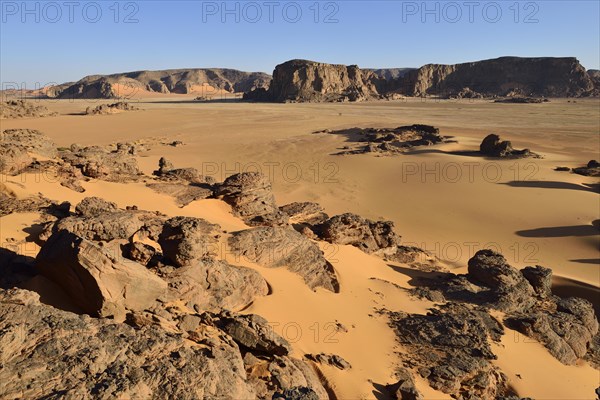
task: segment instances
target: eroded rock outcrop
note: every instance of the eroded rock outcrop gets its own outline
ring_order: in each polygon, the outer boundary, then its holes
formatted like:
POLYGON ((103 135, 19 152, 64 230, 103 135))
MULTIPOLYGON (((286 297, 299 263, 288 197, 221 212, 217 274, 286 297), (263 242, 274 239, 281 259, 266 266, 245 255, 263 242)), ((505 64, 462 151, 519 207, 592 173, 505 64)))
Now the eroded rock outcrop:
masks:
POLYGON ((376 77, 373 72, 363 71, 355 65, 350 66, 329 64, 303 60, 292 60, 276 66, 273 74, 273 78, 267 90, 259 90, 245 94, 244 99, 251 100, 282 102, 325 102, 358 101, 366 100, 370 98, 379 97, 376 87, 373 81, 376 77))
POLYGON ((137 111, 140 109, 134 106, 133 106, 126 102, 115 102, 117 103, 105 104, 99 105, 94 108, 88 107, 85 112, 86 115, 106 115, 118 113, 126 111, 137 111))
POLYGON ((520 271, 510 266, 502 255, 490 250, 480 250, 469 261, 468 275, 457 275, 450 273, 436 273, 430 278, 416 279, 414 293, 435 302, 449 301, 503 311, 506 315, 506 325, 537 340, 548 348, 549 352, 564 364, 570 365, 585 357, 590 346, 598 332, 598 322, 592 304, 586 300, 578 298, 559 298, 551 293, 552 274, 550 269, 539 266, 527 267, 520 271))
POLYGON ((233 233, 229 240, 229 244, 236 257, 243 257, 262 266, 271 268, 284 267, 300 275, 311 289, 319 287, 335 292, 339 291, 339 284, 333 267, 325 258, 318 245, 308 239, 290 227, 259 227, 233 233))
POLYGON ((237 345, 225 336, 214 335, 208 345, 197 345, 152 324, 138 329, 106 319, 95 319, 62 311, 40 303, 37 294, 22 290, 0 291, 0 332, 0 345, 3 350, 0 355, 0 398, 49 398, 62 397, 84 399, 135 398, 157 399, 172 398, 186 399, 213 398, 226 394, 234 398, 254 398, 257 392, 248 384, 243 362, 237 345))
POLYGON ((158 241, 167 260, 175 266, 182 267, 192 265, 203 258, 208 256, 215 252, 219 234, 218 233, 219 226, 208 222, 204 219, 191 217, 174 217, 166 221, 160 234, 158 241))
POLYGON ((491 361, 496 358, 491 349, 490 340, 498 343, 504 332, 502 324, 489 315, 486 311, 473 309, 459 303, 450 303, 431 310, 427 315, 389 312, 390 325, 397 334, 397 340, 409 351, 400 354, 405 364, 411 366, 436 389, 460 398, 484 398, 489 399, 509 392, 506 376, 491 361))
POLYGON ((8 100, 0 103, 0 119, 32 118, 54 116, 58 115, 58 113, 49 111, 45 106, 37 105, 32 102, 23 100, 8 100))
POLYGON ((267 176, 257 172, 247 172, 233 175, 226 179, 219 187, 217 194, 224 201, 231 205, 235 214, 244 220, 247 224, 255 226, 262 225, 281 225, 287 222, 285 215, 279 210, 275 202, 275 198, 273 194, 271 184, 267 176))
POLYGON ((128 182, 138 180, 142 174, 138 167, 135 157, 128 152, 121 151, 120 149, 114 150, 108 149, 98 146, 81 147, 76 145, 72 145, 70 150, 61 152, 60 157, 67 163, 80 170, 82 174, 86 177, 115 182, 128 182))
POLYGON ((63 230, 52 235, 42 248, 36 259, 36 266, 43 275, 63 288, 69 295, 75 304, 87 313, 103 317, 124 315, 125 310, 141 310, 150 306, 166 292, 167 284, 149 271, 143 266, 132 261, 130 262, 106 251, 97 245, 70 232, 63 230))

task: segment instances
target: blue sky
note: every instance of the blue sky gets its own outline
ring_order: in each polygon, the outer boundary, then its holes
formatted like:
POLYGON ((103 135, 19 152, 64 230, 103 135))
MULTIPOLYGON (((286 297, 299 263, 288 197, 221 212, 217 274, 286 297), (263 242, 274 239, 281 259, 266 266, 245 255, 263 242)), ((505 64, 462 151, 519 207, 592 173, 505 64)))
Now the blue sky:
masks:
POLYGON ((576 56, 587 69, 600 67, 600 1, 369 1, 243 1, 237 2, 207 1, 43 1, 1 1, 0 70, 1 82, 26 82, 28 87, 41 83, 74 81, 91 74, 103 74, 136 70, 199 67, 225 67, 251 71, 272 72, 275 65, 292 58, 302 58, 334 63, 357 64, 362 67, 412 67, 430 63, 456 63, 505 56, 576 56))

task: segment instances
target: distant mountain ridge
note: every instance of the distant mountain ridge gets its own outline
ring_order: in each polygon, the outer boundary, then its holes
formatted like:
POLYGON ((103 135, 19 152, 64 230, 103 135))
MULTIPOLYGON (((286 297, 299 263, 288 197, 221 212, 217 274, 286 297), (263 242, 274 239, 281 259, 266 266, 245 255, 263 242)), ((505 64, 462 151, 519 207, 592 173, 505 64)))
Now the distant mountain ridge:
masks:
POLYGON ((201 94, 206 95, 215 94, 219 91, 232 92, 245 92, 268 85, 271 78, 269 74, 258 72, 246 72, 233 69, 215 68, 194 68, 192 69, 177 69, 150 71, 138 71, 105 75, 93 75, 85 77, 75 83, 68 83, 48 88, 47 93, 48 97, 65 98, 104 98, 125 97, 129 94, 133 95, 137 92, 144 91, 152 93, 201 94))
POLYGON ((137 71, 107 75, 90 75, 78 81, 46 88, 44 93, 50 98, 103 98, 134 97, 140 94, 195 94, 208 97, 224 93, 245 93, 244 98, 249 100, 277 102, 318 102, 355 101, 402 96, 462 97, 465 93, 477 97, 514 96, 552 97, 572 97, 597 96, 600 92, 600 70, 587 70, 573 57, 556 58, 550 57, 525 58, 519 57, 501 57, 494 59, 458 64, 428 64, 418 68, 398 68, 362 69, 355 65, 350 66, 324 63, 306 60, 291 60, 276 66, 272 76, 262 72, 246 72, 233 69, 209 68, 176 69, 152 71, 137 71))

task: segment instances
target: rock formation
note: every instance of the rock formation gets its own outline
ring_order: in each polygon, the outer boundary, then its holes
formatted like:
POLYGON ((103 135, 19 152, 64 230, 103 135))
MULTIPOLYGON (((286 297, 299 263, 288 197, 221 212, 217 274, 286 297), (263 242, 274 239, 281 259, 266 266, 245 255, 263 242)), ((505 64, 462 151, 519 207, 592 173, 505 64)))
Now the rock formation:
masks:
POLYGON ((142 310, 150 306, 166 292, 167 284, 158 277, 154 275, 143 266, 132 261, 125 263, 93 243, 74 234, 63 230, 52 235, 42 248, 36 259, 36 266, 42 274, 65 290, 77 306, 87 313, 103 317, 124 315, 125 310, 142 310))
POLYGON ((371 80, 376 77, 372 72, 364 71, 354 65, 350 66, 327 64, 304 60, 292 60, 276 66, 273 74, 273 78, 267 90, 262 90, 246 93, 244 99, 251 100, 282 102, 326 102, 357 101, 366 100, 373 97, 378 97, 377 89, 371 80))
POLYGON ((6 119, 29 118, 42 117, 55 116, 59 113, 49 111, 45 106, 37 105, 30 101, 20 100, 8 100, 10 101, 0 102, 0 119, 6 119))
POLYGON ((341 155, 371 153, 378 155, 391 155, 400 154, 410 150, 416 147, 433 145, 445 142, 446 138, 440 134, 439 129, 432 126, 419 124, 408 125, 395 128, 358 128, 346 129, 335 131, 327 130, 315 132, 320 133, 336 134, 346 136, 348 141, 354 144, 353 146, 346 146, 339 152, 334 154, 341 155))
POLYGON ((118 103, 107 104, 103 104, 98 106, 94 108, 88 107, 85 112, 86 115, 106 115, 113 114, 126 111, 135 111, 139 110, 137 107, 133 106, 128 103, 124 102, 116 102, 118 103))
POLYGON ((600 164, 598 161, 594 160, 590 160, 586 166, 585 167, 581 167, 573 168, 573 172, 580 175, 595 177, 600 177, 600 164))
POLYGON ((539 157, 534 153, 532 153, 529 149, 517 150, 512 147, 512 143, 509 141, 502 141, 498 135, 494 134, 490 134, 485 137, 480 145, 480 153, 485 156, 493 157, 512 158, 539 157))
POLYGON ((226 179, 219 187, 216 194, 226 202, 231 205, 235 214, 243 219, 248 225, 280 225, 286 223, 286 217, 277 207, 270 182, 266 176, 257 172, 248 172, 233 175, 226 179))
POLYGON ((229 244, 236 257, 243 257, 251 261, 269 268, 285 267, 301 276, 309 287, 313 289, 320 287, 336 292, 340 289, 335 272, 332 266, 325 258, 322 252, 316 244, 289 227, 259 227, 233 233, 229 240, 229 244))
POLYGON ((576 58, 536 58, 502 57, 495 59, 452 65, 429 64, 408 73, 400 84, 404 89, 406 94, 412 96, 437 95, 446 95, 457 93, 466 87, 487 96, 505 96, 516 89, 526 96, 565 97, 573 97, 589 95, 593 93, 594 83, 576 58))

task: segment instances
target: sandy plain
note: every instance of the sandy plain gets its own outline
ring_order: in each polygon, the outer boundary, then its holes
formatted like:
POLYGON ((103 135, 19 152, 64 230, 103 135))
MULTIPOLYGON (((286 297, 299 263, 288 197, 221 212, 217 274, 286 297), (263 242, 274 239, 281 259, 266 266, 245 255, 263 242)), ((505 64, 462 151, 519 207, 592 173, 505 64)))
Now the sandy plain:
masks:
MULTIPOLYGON (((237 172, 260 170, 271 178, 279 206, 295 201, 316 201, 331 215, 350 211, 368 218, 393 220, 405 243, 422 247, 445 261, 456 273, 466 272, 466 262, 478 249, 491 248, 503 253, 512 266, 542 265, 554 269, 556 291, 585 297, 598 307, 600 300, 600 253, 598 179, 552 170, 557 166, 581 166, 600 155, 600 101, 596 99, 578 100, 555 99, 545 104, 495 104, 488 101, 415 99, 347 104, 258 104, 238 102, 231 98, 197 103, 189 96, 130 99, 141 111, 102 116, 79 115, 86 107, 107 101, 94 100, 34 100, 60 114, 56 117, 0 121, 1 129, 20 128, 40 129, 60 146, 144 141, 151 149, 138 155, 138 164, 149 175, 163 155, 178 167, 194 167, 220 181, 237 172), (380 157, 370 154, 340 156, 334 154, 348 144, 345 136, 313 132, 361 127, 393 127, 416 123, 434 125, 457 142, 413 150, 403 155, 380 157), (494 132, 511 141, 516 148, 529 148, 544 157, 539 159, 499 160, 453 154, 454 150, 476 150, 485 135, 494 132), (174 147, 165 144, 181 140, 185 145, 174 147)), ((342 289, 338 294, 307 289, 299 277, 283 269, 266 269, 242 260, 238 263, 257 269, 271 285, 273 294, 259 299, 243 312, 258 313, 269 320, 276 331, 292 342, 296 354, 324 352, 341 355, 355 367, 345 372, 323 366, 322 371, 338 399, 383 398, 377 387, 391 382, 400 349, 385 320, 374 311, 381 308, 424 314, 433 303, 413 299, 393 285, 409 288, 413 272, 363 253, 351 246, 321 246, 339 276, 342 289), (339 321, 349 332, 338 332, 333 328, 339 321)), ((591 399, 600 382, 600 373, 586 364, 564 367, 540 345, 509 330, 495 350, 500 364, 519 396, 541 399, 591 399)), ((72 192, 47 176, 30 174, 13 177, 1 176, 1 182, 21 197, 40 192, 51 199, 76 203, 86 196, 99 196, 123 206, 132 205, 173 215, 197 216, 219 224, 229 232, 246 228, 242 221, 232 216, 228 205, 217 200, 201 200, 180 209, 171 197, 153 192, 142 183, 122 184, 94 181, 84 183, 85 193, 72 192)), ((25 230, 37 217, 30 213, 0 217, 0 244, 24 242, 19 251, 35 256, 38 249, 34 243, 27 243, 25 230)), ((428 387, 421 379, 416 384, 428 400, 450 398, 428 387)))

